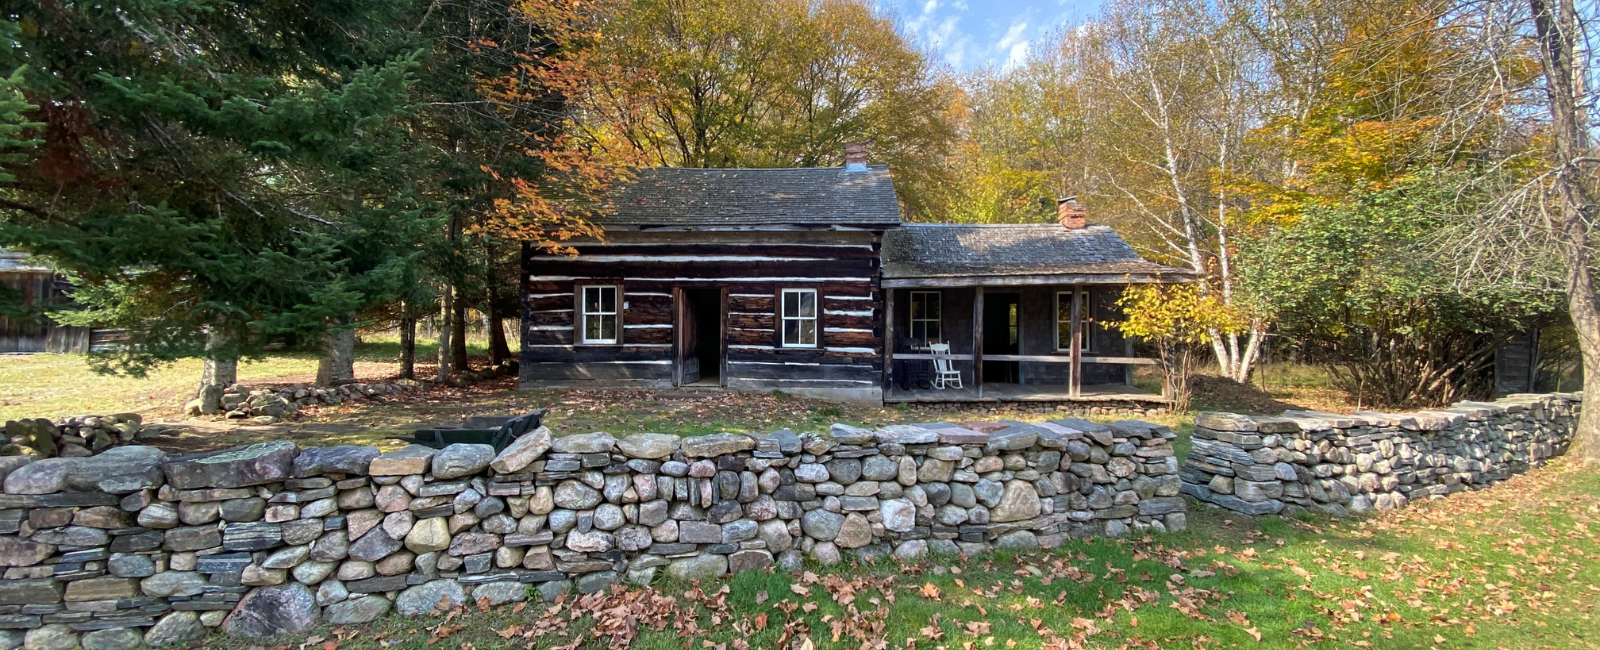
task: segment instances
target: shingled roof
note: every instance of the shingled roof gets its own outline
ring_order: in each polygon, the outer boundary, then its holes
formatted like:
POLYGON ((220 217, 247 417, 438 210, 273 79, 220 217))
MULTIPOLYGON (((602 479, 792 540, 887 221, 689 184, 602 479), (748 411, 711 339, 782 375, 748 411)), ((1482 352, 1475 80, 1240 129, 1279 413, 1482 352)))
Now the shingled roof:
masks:
POLYGON ((1110 280, 1133 276, 1149 281, 1160 275, 1169 280, 1185 280, 1191 273, 1142 259, 1110 226, 1092 225, 1082 229, 1069 229, 1057 224, 949 224, 909 223, 885 234, 883 245, 883 278, 892 279, 1003 276, 1051 276, 1074 275, 1112 276, 1103 279, 1110 280))
POLYGON ((888 167, 876 164, 863 171, 847 171, 843 168, 709 169, 697 168, 653 168, 638 170, 633 181, 618 188, 613 194, 614 211, 592 220, 599 225, 666 226, 745 226, 776 225, 892 227, 901 224, 900 212, 888 167))

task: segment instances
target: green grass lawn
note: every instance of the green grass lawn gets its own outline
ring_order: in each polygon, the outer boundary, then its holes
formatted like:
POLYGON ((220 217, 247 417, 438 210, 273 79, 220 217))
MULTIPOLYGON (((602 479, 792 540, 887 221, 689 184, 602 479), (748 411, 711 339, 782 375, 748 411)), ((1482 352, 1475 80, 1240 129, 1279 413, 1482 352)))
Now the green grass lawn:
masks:
MULTIPOLYGON (((97 374, 82 354, 31 354, 0 356, 0 421, 22 417, 54 417, 134 411, 162 415, 175 414, 197 389, 203 363, 197 359, 185 359, 158 368, 143 378, 97 374)), ((241 362, 238 379, 245 385, 275 383, 309 383, 316 377, 317 353, 309 351, 278 351, 260 360, 241 362)), ((391 378, 397 373, 400 350, 398 338, 390 335, 366 336, 356 350, 357 377, 369 381, 391 378)), ((417 356, 420 361, 436 359, 437 341, 418 343, 417 356)), ((484 355, 487 347, 481 336, 468 339, 469 354, 484 355)))
POLYGON ((696 586, 666 583, 570 599, 562 604, 458 610, 448 618, 410 621, 391 617, 369 625, 324 629, 267 644, 217 639, 216 647, 319 647, 331 640, 344 650, 376 648, 625 648, 1039 648, 1600 648, 1600 537, 1600 474, 1560 463, 1482 492, 1458 495, 1367 519, 1335 521, 1267 518, 1255 522, 1206 510, 1191 513, 1191 531, 1154 537, 1075 541, 1047 553, 969 558, 934 558, 905 566, 891 561, 797 572, 746 572, 724 582, 696 586))

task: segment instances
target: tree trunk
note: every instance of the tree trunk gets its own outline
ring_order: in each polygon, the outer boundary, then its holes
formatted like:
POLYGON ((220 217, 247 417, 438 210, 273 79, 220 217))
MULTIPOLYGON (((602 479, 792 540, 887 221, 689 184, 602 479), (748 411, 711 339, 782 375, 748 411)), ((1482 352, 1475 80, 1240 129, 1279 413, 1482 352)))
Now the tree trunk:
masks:
POLYGON ((354 382, 353 359, 353 351, 355 340, 355 333, 346 320, 332 324, 336 329, 331 330, 325 334, 323 354, 319 361, 316 384, 320 386, 337 386, 354 382))
POLYGON ((206 327, 206 357, 204 361, 203 372, 197 396, 200 401, 200 413, 205 414, 214 414, 222 410, 221 398, 226 388, 237 383, 237 356, 231 352, 220 352, 227 344, 227 338, 219 326, 206 327))
POLYGON ((437 357, 438 361, 436 378, 439 383, 448 383, 451 378, 451 333, 450 318, 453 311, 453 288, 447 284, 443 287, 442 304, 438 326, 438 333, 439 341, 437 357))
POLYGON ((400 369, 399 374, 402 379, 415 379, 415 359, 417 322, 410 301, 402 302, 402 311, 400 325, 400 369))
POLYGON ((1600 376, 1600 302, 1596 298, 1589 258, 1590 225, 1586 215, 1594 208, 1584 184, 1584 170, 1580 161, 1588 147, 1585 124, 1580 124, 1578 90, 1574 82, 1578 51, 1578 19, 1573 0, 1530 0, 1550 105, 1556 164, 1555 188, 1560 198, 1559 223, 1553 224, 1566 268, 1569 312, 1575 326, 1584 369, 1584 402, 1576 433, 1569 454, 1588 463, 1600 462, 1600 380, 1593 379, 1600 376))
POLYGON ((450 351, 452 359, 452 365, 459 370, 465 371, 470 369, 467 351, 466 318, 467 304, 465 300, 455 301, 451 317, 450 326, 453 331, 450 351))
POLYGON ((492 271, 489 278, 487 327, 489 338, 490 367, 498 368, 510 362, 513 358, 508 343, 503 324, 505 315, 502 309, 492 271))

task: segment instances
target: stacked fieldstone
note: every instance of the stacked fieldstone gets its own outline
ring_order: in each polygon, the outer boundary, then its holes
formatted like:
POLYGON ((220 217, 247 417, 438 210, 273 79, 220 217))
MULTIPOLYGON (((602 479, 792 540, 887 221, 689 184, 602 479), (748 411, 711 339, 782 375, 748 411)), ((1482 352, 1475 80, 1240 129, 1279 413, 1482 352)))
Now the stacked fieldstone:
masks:
POLYGON ((99 453, 114 446, 127 445, 159 436, 162 430, 157 427, 146 427, 140 415, 135 412, 107 415, 86 415, 63 418, 53 421, 41 418, 13 420, 5 422, 5 441, 0 444, 0 456, 41 456, 83 457, 99 453))
POLYGON ((1513 395, 1494 402, 1460 402, 1447 409, 1398 414, 1359 412, 1351 416, 1292 410, 1279 417, 1254 417, 1225 413, 1204 413, 1197 415, 1192 450, 1181 473, 1184 493, 1234 511, 1252 515, 1320 511, 1339 516, 1400 508, 1417 499, 1487 487, 1565 452, 1575 431, 1581 394, 1513 395))
MULTIPOLYGON (((341 404, 349 401, 379 399, 414 389, 418 384, 396 383, 351 383, 333 387, 303 386, 273 389, 252 389, 236 384, 226 388, 220 398, 219 409, 229 419, 254 419, 264 425, 295 415, 303 407, 341 404)), ((186 405, 186 411, 191 415, 202 415, 204 400, 197 397, 186 405)))
POLYGON ((795 569, 807 555, 826 565, 855 556, 979 553, 995 548, 1050 548, 1070 537, 1184 529, 1185 510, 1168 428, 1132 421, 1103 425, 1075 419, 1043 423, 999 422, 970 428, 944 423, 864 429, 835 424, 830 434, 721 434, 688 438, 646 433, 618 439, 602 432, 555 438, 542 427, 497 453, 488 445, 412 446, 386 453, 360 446, 301 449, 284 440, 214 453, 169 457, 155 448, 131 446, 88 457, 0 463, 5 493, 0 496, 0 648, 11 649, 23 629, 31 647, 128 648, 186 643, 214 629, 250 638, 303 630, 321 622, 357 625, 394 611, 410 617, 481 599, 498 604, 527 598, 530 586, 547 599, 574 589, 588 593, 620 581, 647 583, 661 573, 691 581, 772 565, 795 569))

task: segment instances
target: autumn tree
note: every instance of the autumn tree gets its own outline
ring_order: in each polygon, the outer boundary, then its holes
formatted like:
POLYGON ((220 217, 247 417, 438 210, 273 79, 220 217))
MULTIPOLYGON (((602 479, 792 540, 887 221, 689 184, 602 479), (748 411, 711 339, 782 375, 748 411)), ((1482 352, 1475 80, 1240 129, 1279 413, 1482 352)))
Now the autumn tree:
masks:
POLYGON ((895 171, 897 188, 912 217, 930 217, 930 198, 939 184, 948 180, 943 166, 953 134, 947 112, 954 91, 886 17, 859 0, 781 0, 686 2, 679 0, 619 0, 580 12, 594 36, 586 53, 573 55, 585 72, 572 94, 585 142, 618 157, 633 157, 647 165, 706 167, 788 167, 842 165, 844 143, 868 142, 874 162, 888 163, 895 171))
POLYGON ((1187 411, 1191 394, 1190 380, 1196 365, 1196 353, 1203 350, 1215 335, 1235 333, 1248 326, 1248 321, 1222 301, 1217 291, 1207 289, 1197 283, 1178 283, 1174 284, 1138 284, 1128 287, 1117 302, 1123 313, 1122 321, 1109 324, 1127 336, 1141 339, 1155 346, 1163 378, 1163 395, 1172 401, 1172 408, 1180 412, 1187 411))

